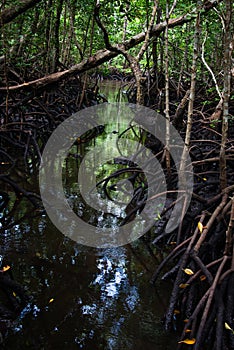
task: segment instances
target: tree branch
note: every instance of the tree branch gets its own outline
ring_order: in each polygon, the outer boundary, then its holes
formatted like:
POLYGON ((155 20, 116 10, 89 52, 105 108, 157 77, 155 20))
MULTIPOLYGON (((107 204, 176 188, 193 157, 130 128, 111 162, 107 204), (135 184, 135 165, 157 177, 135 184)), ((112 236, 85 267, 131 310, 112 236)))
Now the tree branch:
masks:
MULTIPOLYGON (((48 85, 53 84, 75 74, 79 74, 94 68, 106 62, 120 54, 121 50, 128 50, 134 47, 145 40, 146 32, 141 32, 130 39, 122 43, 115 45, 117 52, 111 51, 107 49, 99 50, 92 56, 87 59, 82 60, 80 63, 73 66, 69 69, 61 72, 56 72, 42 78, 18 85, 14 86, 5 87, 1 87, 0 91, 34 88, 34 89, 43 88, 48 85)), ((169 20, 168 24, 168 28, 172 28, 183 25, 183 24, 191 21, 195 18, 195 14, 188 13, 176 18, 169 20)), ((155 36, 158 35, 165 30, 167 23, 165 21, 154 26, 151 31, 151 36, 155 36)), ((33 1, 24 1, 29 7, 29 2, 31 7, 35 4, 41 0, 35 0, 33 1)))
POLYGON ((13 6, 2 11, 0 15, 0 28, 1 28, 6 24, 10 22, 20 15, 25 12, 29 9, 33 7, 37 4, 43 0, 21 0, 20 5, 16 6, 13 6))

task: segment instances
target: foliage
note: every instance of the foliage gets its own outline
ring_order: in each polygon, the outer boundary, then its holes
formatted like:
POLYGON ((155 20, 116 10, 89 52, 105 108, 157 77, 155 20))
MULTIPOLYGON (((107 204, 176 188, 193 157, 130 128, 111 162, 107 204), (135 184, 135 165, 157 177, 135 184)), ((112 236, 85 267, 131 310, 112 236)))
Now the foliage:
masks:
MULTIPOLYGON (((61 1, 62 11, 58 18, 57 16, 60 0, 48 0, 38 4, 33 8, 25 12, 3 28, 0 55, 6 59, 9 65, 13 65, 19 72, 22 77, 27 79, 26 70, 31 67, 31 71, 38 75, 51 72, 77 63, 90 55, 90 44, 93 52, 105 48, 102 32, 93 21, 93 13, 95 4, 93 0, 82 1, 68 0, 61 1), (57 24, 59 28, 59 66, 55 67, 54 59, 57 42, 55 30, 57 24)), ((153 1, 119 0, 112 1, 106 0, 101 0, 101 19, 107 30, 112 44, 122 43, 123 37, 123 28, 126 24, 125 40, 129 39, 140 32, 145 31, 150 18, 153 1)), ((192 40, 194 25, 190 23, 169 31, 169 73, 178 79, 182 68, 186 72, 187 78, 190 73, 192 54, 192 40)), ((220 17, 223 9, 222 2, 216 11, 208 12, 203 21, 203 33, 207 33, 207 40, 205 46, 205 54, 207 62, 216 75, 220 74, 220 65, 222 57, 222 25, 220 17)), ((175 18, 187 13, 194 13, 195 1, 184 1, 177 4, 170 18, 175 18)), ((157 51, 158 58, 157 67, 162 67, 164 57, 160 53, 164 43, 164 34, 161 33, 152 49, 157 51)), ((210 76, 200 61, 198 68, 198 79, 210 82, 210 76)), ((147 65, 153 67, 155 63, 152 59, 153 52, 151 47, 147 52, 150 60, 144 55, 141 64, 143 68, 147 65)), ((161 0, 158 6, 158 21, 165 21, 165 8, 166 0, 161 0)), ((113 60, 112 65, 119 69, 126 65, 124 59, 120 56, 113 60)), ((18 3, 18 1, 9 2, 5 1, 4 8, 7 8, 18 3)), ((132 55, 137 54, 137 47, 131 50, 132 55)))

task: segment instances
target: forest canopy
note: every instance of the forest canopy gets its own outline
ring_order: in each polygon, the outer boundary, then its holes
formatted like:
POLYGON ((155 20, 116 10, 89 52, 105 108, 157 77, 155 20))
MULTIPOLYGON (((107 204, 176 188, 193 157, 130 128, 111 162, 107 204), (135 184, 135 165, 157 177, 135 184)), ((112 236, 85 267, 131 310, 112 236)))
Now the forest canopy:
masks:
MULTIPOLYGON (((25 82, 57 72, 62 73, 51 76, 52 81, 100 66, 104 62, 108 62, 108 66, 102 65, 102 70, 107 70, 110 65, 118 69, 123 67, 124 58, 121 54, 115 59, 110 59, 118 54, 106 49, 102 30, 98 27, 94 17, 95 4, 91 1, 80 2, 72 1, 54 1, 26 1, 13 3, 3 2, 0 22, 2 27, 2 42, 0 62, 12 65, 23 82, 25 82), (26 76, 30 70, 30 77, 26 76)), ((100 5, 100 17, 107 31, 111 43, 131 51, 132 56, 137 53, 137 45, 145 40, 145 34, 150 21, 152 1, 108 2, 102 1, 100 5)), ((196 1, 178 2, 171 15, 168 24, 169 28, 176 28, 169 31, 169 70, 173 76, 179 77, 181 69, 181 62, 185 63, 184 72, 189 74, 189 60, 191 61, 193 47, 192 36, 196 6, 196 1)), ((222 57, 223 29, 221 17, 222 1, 219 6, 220 10, 208 11, 216 5, 216 1, 207 1, 201 4, 202 26, 203 34, 206 38, 204 48, 206 61, 215 74, 220 74, 220 69, 222 57)), ((158 70, 163 70, 163 59, 164 35, 166 24, 165 3, 158 6, 155 20, 150 32, 151 40, 154 50, 149 50, 142 56, 141 65, 146 67, 147 62, 146 55, 150 56, 149 65, 158 70)), ((205 68, 203 63, 199 61, 198 77, 204 75, 210 80, 210 73, 205 68)), ((130 72, 130 67, 125 67, 126 72, 130 72)), ((51 80, 46 78, 45 85, 51 80)), ((8 83, 9 87, 16 84, 8 83)))

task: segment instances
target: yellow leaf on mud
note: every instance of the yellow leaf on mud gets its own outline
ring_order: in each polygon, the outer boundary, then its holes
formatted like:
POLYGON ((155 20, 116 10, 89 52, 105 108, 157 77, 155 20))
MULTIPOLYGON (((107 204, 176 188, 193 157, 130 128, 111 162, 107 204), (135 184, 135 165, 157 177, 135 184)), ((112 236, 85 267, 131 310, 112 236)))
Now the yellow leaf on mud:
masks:
POLYGON ((228 323, 225 322, 225 328, 228 330, 234 331, 233 330, 228 324, 228 323))
POLYGON ((189 286, 189 284, 187 283, 183 284, 181 284, 180 283, 179 288, 183 289, 189 286))
POLYGON ((13 296, 16 297, 16 294, 13 290, 13 296))
POLYGON ((186 328, 185 333, 189 333, 193 330, 190 329, 187 329, 186 328))
POLYGON ((187 268, 182 270, 188 275, 193 275, 194 273, 191 269, 187 268))
POLYGON ((184 343, 190 345, 195 344, 196 341, 195 338, 191 338, 193 339, 187 339, 177 342, 180 343, 184 343))
POLYGON ((10 269, 10 266, 8 265, 6 266, 4 266, 3 269, 4 272, 10 269))
POLYGON ((1 272, 5 272, 9 270, 10 268, 10 266, 8 265, 6 266, 4 266, 2 270, 1 271, 1 272))
POLYGON ((198 228, 200 232, 201 233, 202 233, 204 228, 203 224, 199 221, 197 227, 198 225, 198 228))
POLYGON ((52 297, 49 301, 49 303, 52 303, 54 300, 52 297))
POLYGON ((202 281, 206 280, 206 276, 205 275, 201 275, 200 278, 201 282, 202 281))
POLYGON ((176 309, 174 311, 175 316, 176 314, 180 314, 180 311, 176 309))

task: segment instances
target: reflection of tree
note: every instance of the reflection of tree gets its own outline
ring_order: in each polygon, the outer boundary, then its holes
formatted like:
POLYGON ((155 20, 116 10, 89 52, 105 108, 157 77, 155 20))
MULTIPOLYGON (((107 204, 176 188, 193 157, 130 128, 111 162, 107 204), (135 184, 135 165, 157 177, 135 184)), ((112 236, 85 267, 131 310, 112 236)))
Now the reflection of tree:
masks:
POLYGON ((128 257, 124 248, 118 248, 118 251, 115 250, 111 251, 106 250, 104 255, 97 260, 97 264, 98 272, 92 284, 100 289, 100 296, 96 303, 94 308, 88 308, 88 306, 83 306, 83 310, 91 312, 93 318, 97 320, 97 324, 105 327, 105 341, 108 347, 115 349, 121 348, 118 346, 130 342, 124 335, 126 325, 129 323, 133 313, 137 312, 139 300, 139 295, 138 288, 128 279, 131 274, 131 266, 128 261, 128 257))
POLYGON ((15 320, 20 314, 22 310, 26 306, 29 301, 29 298, 24 287, 14 279, 12 271, 14 263, 7 254, 11 240, 8 241, 4 240, 4 236, 9 232, 17 232, 19 225, 39 215, 41 211, 35 211, 35 209, 39 207, 40 198, 37 194, 26 189, 13 178, 13 179, 6 175, 0 175, 0 181, 2 189, 0 192, 0 209, 1 213, 0 218, 0 228, 1 240, 5 244, 1 244, 0 267, 0 293, 2 296, 0 306, 0 331, 4 337, 8 329, 16 326, 15 320))
POLYGON ((9 229, 17 225, 23 221, 28 218, 32 218, 40 214, 40 210, 35 212, 35 209, 39 208, 40 202, 40 197, 36 193, 26 190, 18 184, 13 180, 6 176, 2 176, 0 179, 8 190, 7 192, 0 192, 1 202, 2 214, 0 218, 1 227, 0 228, 0 232, 4 232, 4 230, 9 229))
POLYGON ((15 321, 24 307, 26 307, 27 303, 29 302, 29 298, 24 287, 20 284, 14 280, 11 269, 13 267, 7 264, 10 263, 0 254, 0 292, 1 296, 0 309, 0 330, 1 338, 0 342, 2 342, 4 337, 7 333, 7 331, 15 326, 15 321))

